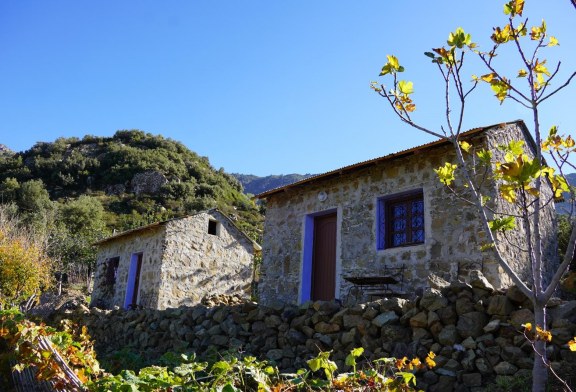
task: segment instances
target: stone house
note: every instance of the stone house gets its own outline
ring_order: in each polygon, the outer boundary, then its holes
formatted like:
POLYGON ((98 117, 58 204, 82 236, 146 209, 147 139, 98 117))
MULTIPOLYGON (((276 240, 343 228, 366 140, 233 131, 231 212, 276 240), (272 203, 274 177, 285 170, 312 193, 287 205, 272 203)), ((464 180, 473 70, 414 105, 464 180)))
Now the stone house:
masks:
POLYGON ((253 279, 253 256, 262 249, 245 234, 226 215, 215 209, 191 215, 152 224, 117 234, 96 243, 99 248, 91 304, 103 308, 119 307, 128 308, 136 306, 159 309, 198 304, 202 298, 220 294, 249 296, 253 279))
MULTIPOLYGON (((412 295, 429 285, 428 276, 433 273, 448 281, 467 280, 470 271, 480 271, 495 288, 508 287, 512 282, 498 264, 493 250, 480 250, 487 236, 480 224, 475 207, 456 197, 440 183, 434 169, 456 160, 453 146, 444 139, 335 170, 259 194, 257 198, 267 200, 263 242, 263 257, 259 286, 259 300, 266 305, 275 302, 300 303, 316 299, 346 301, 356 280, 386 275, 391 271, 399 272, 405 294, 412 295)), ((496 156, 503 153, 496 147, 512 140, 524 140, 528 154, 533 153, 535 143, 522 120, 467 131, 461 136, 475 147, 488 147, 496 156)), ((500 249, 523 279, 529 280, 527 256, 517 248, 525 245, 525 233, 519 224, 517 229, 509 235, 510 243, 505 242, 500 249)), ((555 260, 556 250, 554 202, 545 207, 542 229, 547 244, 544 250, 549 260, 555 260)), ((492 203, 506 209, 504 201, 499 200, 496 184, 490 181, 486 184, 492 196, 492 203)), ((551 197, 551 190, 547 181, 543 187, 543 197, 551 197)))

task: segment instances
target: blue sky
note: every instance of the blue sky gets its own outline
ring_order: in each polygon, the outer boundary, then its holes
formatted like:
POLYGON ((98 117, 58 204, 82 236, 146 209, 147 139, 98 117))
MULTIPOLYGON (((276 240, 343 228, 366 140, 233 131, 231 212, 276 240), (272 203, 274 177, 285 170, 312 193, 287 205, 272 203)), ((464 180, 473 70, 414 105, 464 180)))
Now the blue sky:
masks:
MULTIPOLYGON (((442 93, 436 71, 422 53, 445 43, 448 33, 461 25, 487 50, 492 26, 503 25, 502 1, 458 2, 442 0, 401 2, 366 0, 353 2, 320 0, 172 1, 47 1, 5 0, 0 3, 0 142, 17 151, 29 149, 35 142, 88 134, 110 136, 118 129, 139 129, 183 142, 189 149, 209 158, 214 168, 224 167, 226 171, 260 175, 323 172, 427 142, 432 139, 400 123, 387 108, 384 101, 368 88, 370 81, 375 80, 388 54, 396 54, 407 69, 405 79, 414 80, 418 119, 435 130, 443 123, 442 93)), ((561 46, 550 52, 549 63, 562 58, 561 76, 576 69, 576 36, 573 29, 576 12, 568 0, 528 1, 525 10, 531 25, 547 19, 549 31, 559 39, 561 46)), ((485 86, 471 103, 465 125, 469 128, 517 119, 530 120, 529 113, 512 104, 499 105, 485 86)), ((542 107, 542 126, 547 129, 553 122, 559 125, 561 132, 575 134, 576 122, 573 111, 576 83, 542 107)))

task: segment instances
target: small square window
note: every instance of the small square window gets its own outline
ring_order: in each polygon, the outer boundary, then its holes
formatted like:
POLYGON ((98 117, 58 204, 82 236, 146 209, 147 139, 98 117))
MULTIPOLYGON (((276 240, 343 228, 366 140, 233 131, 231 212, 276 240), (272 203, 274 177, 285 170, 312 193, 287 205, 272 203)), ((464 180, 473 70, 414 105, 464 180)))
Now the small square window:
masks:
POLYGON ((208 225, 208 234, 214 235, 218 235, 218 222, 213 220, 209 220, 208 225))
POLYGON ((424 243, 425 234, 424 221, 424 208, 423 195, 422 191, 412 193, 379 199, 378 204, 378 249, 385 249, 395 247, 424 243))

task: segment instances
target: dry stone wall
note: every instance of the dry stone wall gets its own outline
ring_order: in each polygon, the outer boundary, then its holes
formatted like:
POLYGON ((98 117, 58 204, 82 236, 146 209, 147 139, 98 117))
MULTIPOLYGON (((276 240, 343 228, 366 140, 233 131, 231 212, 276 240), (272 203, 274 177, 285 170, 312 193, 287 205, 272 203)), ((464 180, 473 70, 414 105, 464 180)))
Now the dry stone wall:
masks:
MULTIPOLYGON (((152 310, 104 311, 95 308, 78 315, 88 327, 100 356, 128 346, 152 359, 168 351, 194 351, 201 357, 211 353, 229 351, 251 355, 272 361, 285 371, 292 371, 306 366, 305 361, 322 351, 333 350, 332 358, 345 370, 344 359, 352 348, 363 346, 365 359, 388 357, 425 357, 430 350, 436 353, 436 368, 417 373, 419 388, 431 391, 482 391, 498 375, 518 379, 530 377, 534 354, 530 343, 523 334, 521 324, 534 321, 530 303, 516 287, 496 292, 481 274, 475 273, 471 283, 448 284, 435 276, 431 281, 431 286, 415 301, 396 298, 382 299, 345 308, 336 302, 310 302, 300 306, 292 305, 265 307, 252 302, 228 305, 183 307, 161 311, 152 310)), ((566 344, 576 333, 576 301, 568 302, 553 300, 549 309, 550 323, 547 327, 553 334, 553 341, 548 347, 548 355, 556 372, 573 377, 576 366, 576 352, 570 352, 566 344)))

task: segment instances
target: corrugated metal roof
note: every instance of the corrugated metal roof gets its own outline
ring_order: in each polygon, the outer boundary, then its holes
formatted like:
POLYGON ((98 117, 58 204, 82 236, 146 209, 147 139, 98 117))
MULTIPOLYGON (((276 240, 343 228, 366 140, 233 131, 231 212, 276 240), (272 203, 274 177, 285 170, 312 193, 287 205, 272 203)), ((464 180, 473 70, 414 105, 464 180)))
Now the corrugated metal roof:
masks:
MULTIPOLYGON (((438 139, 438 140, 414 147, 369 160, 346 166, 321 174, 298 181, 294 183, 275 188, 254 196, 259 199, 264 199, 274 194, 286 191, 291 188, 340 175, 358 170, 376 164, 386 161, 392 160, 422 152, 434 148, 451 143, 446 139, 438 139)), ((495 124, 489 126, 474 128, 460 134, 461 139, 473 136, 477 134, 482 133, 489 129, 501 126, 513 124, 518 124, 523 130, 527 138, 532 139, 532 138, 522 120, 516 120, 510 122, 495 124)))

